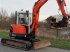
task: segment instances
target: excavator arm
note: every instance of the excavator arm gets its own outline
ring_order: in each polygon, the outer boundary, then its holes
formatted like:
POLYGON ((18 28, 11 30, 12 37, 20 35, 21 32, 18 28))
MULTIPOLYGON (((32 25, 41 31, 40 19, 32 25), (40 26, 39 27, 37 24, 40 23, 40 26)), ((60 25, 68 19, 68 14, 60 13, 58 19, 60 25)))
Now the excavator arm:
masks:
MULTIPOLYGON (((38 0, 35 4, 33 8, 33 14, 32 12, 33 16, 32 14, 33 22, 32 26, 31 31, 35 30, 36 33, 36 31, 38 22, 39 16, 39 12, 40 8, 49 0, 38 0)), ((65 0, 56 0, 58 4, 60 10, 63 16, 63 18, 61 22, 60 23, 62 24, 67 23, 67 16, 68 16, 65 11, 64 6, 66 6, 65 0)), ((63 26, 64 26, 64 25, 63 24, 63 26)))
POLYGON ((67 21, 69 16, 68 15, 66 12, 64 7, 66 6, 65 0, 56 0, 58 5, 63 17, 61 21, 60 20, 57 26, 60 27, 66 27, 68 23, 67 21))
POLYGON ((63 16, 63 17, 67 18, 67 15, 65 11, 64 6, 66 6, 65 0, 56 0, 58 4, 59 8, 60 9, 63 16))

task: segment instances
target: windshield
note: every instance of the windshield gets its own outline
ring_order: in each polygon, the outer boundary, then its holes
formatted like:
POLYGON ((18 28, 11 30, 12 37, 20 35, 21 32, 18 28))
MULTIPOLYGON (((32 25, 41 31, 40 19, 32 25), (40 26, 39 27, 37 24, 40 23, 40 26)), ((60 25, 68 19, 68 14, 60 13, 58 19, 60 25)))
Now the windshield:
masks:
POLYGON ((27 25, 30 24, 31 26, 32 22, 32 13, 31 15, 30 13, 28 18, 26 13, 19 13, 18 17, 19 15, 18 19, 19 17, 19 24, 27 25))

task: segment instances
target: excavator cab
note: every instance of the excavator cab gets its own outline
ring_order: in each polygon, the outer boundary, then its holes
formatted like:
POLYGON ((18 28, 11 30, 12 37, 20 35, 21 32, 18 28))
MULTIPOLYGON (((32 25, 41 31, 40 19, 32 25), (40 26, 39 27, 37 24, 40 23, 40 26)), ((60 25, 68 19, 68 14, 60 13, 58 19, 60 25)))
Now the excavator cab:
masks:
POLYGON ((31 37, 33 36, 30 34, 30 30, 32 23, 32 13, 28 13, 30 12, 26 10, 26 12, 22 12, 24 11, 16 12, 18 11, 15 12, 16 24, 12 24, 10 30, 10 37, 20 37, 20 38, 32 36, 31 37))
POLYGON ((28 12, 30 11, 28 11, 24 12, 20 11, 22 12, 17 12, 17 16, 16 19, 17 17, 16 23, 19 24, 23 25, 28 26, 32 24, 32 14, 28 12))

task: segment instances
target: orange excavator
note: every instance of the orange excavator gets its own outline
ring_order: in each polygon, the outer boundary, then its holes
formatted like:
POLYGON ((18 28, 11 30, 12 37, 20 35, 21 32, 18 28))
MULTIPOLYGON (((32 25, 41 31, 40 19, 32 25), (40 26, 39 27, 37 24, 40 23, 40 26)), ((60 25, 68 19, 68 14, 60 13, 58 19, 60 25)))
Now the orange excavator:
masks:
MULTIPOLYGON (((16 24, 12 24, 10 28, 9 38, 2 38, 1 41, 2 44, 5 45, 13 47, 20 48, 26 50, 28 50, 32 48, 36 49, 44 47, 51 45, 50 40, 49 42, 46 38, 42 37, 36 37, 37 29, 39 14, 40 8, 49 0, 38 0, 35 4, 33 8, 33 12, 31 13, 30 14, 28 10, 25 12, 21 11, 17 12, 17 10, 15 14, 16 18, 16 24)), ((66 23, 67 25, 67 15, 64 9, 64 5, 66 5, 64 1, 65 0, 56 0, 58 4, 63 16, 62 23, 65 24, 66 23)))

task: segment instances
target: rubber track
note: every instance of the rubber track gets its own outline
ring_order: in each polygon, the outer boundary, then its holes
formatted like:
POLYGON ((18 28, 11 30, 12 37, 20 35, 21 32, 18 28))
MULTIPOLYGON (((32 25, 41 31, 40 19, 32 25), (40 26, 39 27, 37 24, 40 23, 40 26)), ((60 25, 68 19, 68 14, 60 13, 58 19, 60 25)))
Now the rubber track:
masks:
POLYGON ((2 38, 1 41, 2 45, 3 45, 16 48, 26 50, 24 51, 29 50, 30 50, 32 46, 31 42, 27 41, 20 40, 12 39, 8 39, 2 38))

